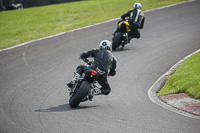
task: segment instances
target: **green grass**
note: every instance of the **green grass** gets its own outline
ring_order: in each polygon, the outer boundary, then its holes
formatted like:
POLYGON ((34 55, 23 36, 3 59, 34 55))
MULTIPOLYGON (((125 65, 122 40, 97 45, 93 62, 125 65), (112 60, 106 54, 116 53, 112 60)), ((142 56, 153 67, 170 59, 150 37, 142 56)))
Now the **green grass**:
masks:
POLYGON ((199 52, 195 54, 182 63, 174 73, 168 77, 168 79, 165 84, 163 88, 161 89, 157 95, 159 96, 164 95, 178 93, 186 93, 190 96, 196 99, 200 99, 200 92, 199 88, 200 78, 200 52, 199 52))
POLYGON ((143 11, 147 10, 176 3, 182 2, 188 0, 88 0, 84 1, 74 2, 69 3, 53 5, 31 8, 20 10, 16 10, 0 12, 0 49, 6 48, 12 46, 32 40, 52 35, 93 24, 111 19, 120 17, 124 13, 131 9, 132 9, 134 2, 141 2, 143 5, 143 11))

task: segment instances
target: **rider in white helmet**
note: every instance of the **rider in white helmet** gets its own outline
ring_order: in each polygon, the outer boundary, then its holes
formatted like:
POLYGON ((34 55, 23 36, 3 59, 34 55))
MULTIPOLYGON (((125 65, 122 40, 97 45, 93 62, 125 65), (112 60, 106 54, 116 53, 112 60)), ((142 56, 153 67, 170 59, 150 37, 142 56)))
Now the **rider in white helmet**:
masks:
POLYGON ((101 50, 105 49, 111 51, 112 51, 112 43, 110 41, 106 40, 102 40, 99 45, 99 49, 101 50))
POLYGON ((133 9, 137 9, 141 10, 142 8, 142 7, 141 3, 134 3, 133 8, 133 9))
MULTIPOLYGON (((108 95, 110 93, 111 89, 107 79, 108 75, 110 76, 114 76, 116 73, 116 65, 117 61, 115 57, 113 56, 111 52, 112 50, 112 44, 110 41, 106 40, 102 40, 99 45, 99 49, 94 49, 81 54, 79 58, 86 59, 90 57, 93 57, 94 59, 94 61, 89 67, 95 70, 98 68, 99 72, 97 71, 99 74, 98 82, 102 87, 101 89, 100 87, 101 93, 100 94, 108 95)), ((76 79, 81 76, 85 69, 87 69, 87 66, 83 65, 81 65, 77 67, 75 76, 74 77, 71 82, 70 82, 67 84, 69 88, 72 88, 74 84, 76 79)))
POLYGON ((143 29, 144 25, 145 18, 143 13, 142 10, 142 4, 140 3, 134 3, 133 8, 133 10, 131 10, 121 16, 122 20, 125 20, 126 17, 129 17, 128 21, 130 25, 131 31, 131 33, 130 31, 128 35, 129 37, 128 41, 129 43, 132 38, 138 38, 139 40, 140 36, 140 31, 138 30, 143 29))

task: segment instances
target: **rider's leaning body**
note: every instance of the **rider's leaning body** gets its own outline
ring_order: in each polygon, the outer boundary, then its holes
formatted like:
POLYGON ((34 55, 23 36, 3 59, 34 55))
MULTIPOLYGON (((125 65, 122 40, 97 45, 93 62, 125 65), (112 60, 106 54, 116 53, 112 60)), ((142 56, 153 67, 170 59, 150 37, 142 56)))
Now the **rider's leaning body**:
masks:
POLYGON ((128 21, 130 26, 130 30, 131 30, 128 34, 129 38, 128 42, 130 42, 130 39, 134 38, 138 38, 139 40, 140 36, 140 29, 143 29, 144 25, 145 17, 141 9, 142 7, 143 6, 139 3, 135 3, 133 6, 133 10, 131 10, 121 16, 121 19, 124 20, 128 17, 128 21))
MULTIPOLYGON (((90 67, 91 68, 95 70, 96 70, 97 66, 98 68, 104 74, 100 74, 98 79, 98 83, 102 86, 100 89, 100 94, 108 95, 110 93, 111 89, 110 85, 109 84, 107 79, 108 77, 108 75, 113 76, 116 74, 116 65, 117 61, 115 57, 113 56, 111 52, 112 50, 112 46, 111 42, 107 40, 104 40, 100 42, 99 49, 94 49, 81 54, 79 58, 86 59, 90 57, 93 57, 94 59, 94 61, 90 67)), ((69 88, 70 87, 71 88, 72 86, 77 77, 80 77, 87 67, 88 66, 82 65, 80 65, 79 67, 78 65, 75 76, 76 78, 73 78, 71 82, 67 84, 69 88)))

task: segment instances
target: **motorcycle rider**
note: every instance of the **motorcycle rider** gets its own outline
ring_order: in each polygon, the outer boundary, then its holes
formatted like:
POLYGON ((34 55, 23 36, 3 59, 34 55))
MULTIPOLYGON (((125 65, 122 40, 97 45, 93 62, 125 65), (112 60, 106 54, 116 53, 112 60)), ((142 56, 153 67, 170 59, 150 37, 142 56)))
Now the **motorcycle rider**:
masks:
MULTIPOLYGON (((121 19, 124 20, 125 20, 126 17, 129 17, 128 21, 130 26, 131 31, 128 34, 128 39, 127 37, 128 41, 127 39, 128 43, 129 43, 132 38, 136 38, 139 39, 140 37, 140 29, 143 29, 144 25, 145 18, 143 13, 142 11, 142 7, 141 3, 134 3, 133 8, 133 10, 131 10, 121 16, 121 19)), ((115 31, 116 32, 118 29, 115 31)))
MULTIPOLYGON (((112 44, 110 41, 106 40, 102 40, 99 45, 99 49, 94 49, 87 52, 81 54, 80 57, 82 60, 86 59, 90 57, 94 57, 94 61, 89 67, 95 70, 98 68, 101 74, 99 74, 98 82, 101 86, 100 90, 99 90, 97 95, 98 95, 102 94, 107 95, 110 93, 111 89, 107 79, 108 76, 114 76, 116 73, 116 65, 117 61, 115 57, 113 56, 111 52, 112 50, 112 44)), ((84 65, 81 65, 77 67, 75 76, 74 77, 67 85, 69 88, 73 88, 73 86, 75 83, 75 82, 82 74, 88 67, 84 65)), ((98 71, 96 72, 100 73, 98 71)))

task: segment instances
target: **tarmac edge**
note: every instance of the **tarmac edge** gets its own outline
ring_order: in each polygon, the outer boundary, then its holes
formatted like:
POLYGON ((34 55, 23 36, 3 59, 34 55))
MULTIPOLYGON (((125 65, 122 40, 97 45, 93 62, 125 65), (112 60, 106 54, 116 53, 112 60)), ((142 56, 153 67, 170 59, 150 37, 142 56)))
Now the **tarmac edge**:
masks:
POLYGON ((195 115, 192 113, 186 112, 180 109, 179 109, 168 103, 166 103, 160 100, 160 99, 156 94, 164 85, 168 77, 169 76, 174 73, 177 68, 187 59, 193 55, 199 52, 200 52, 200 49, 192 53, 185 57, 170 68, 169 71, 168 71, 164 74, 149 88, 148 93, 148 97, 149 97, 151 101, 160 106, 164 108, 179 114, 189 117, 197 119, 200 119, 200 116, 195 115))
MULTIPOLYGON (((55 37, 69 33, 85 29, 95 26, 103 24, 114 21, 119 20, 120 20, 120 17, 116 18, 114 18, 106 21, 97 23, 83 27, 75 29, 69 31, 63 32, 53 35, 48 36, 41 38, 40 38, 26 42, 16 45, 6 48, 2 49, 0 49, 0 53, 1 52, 9 50, 23 46, 31 43, 47 39, 54 37, 55 37)), ((174 4, 161 7, 159 7, 157 8, 144 11, 144 13, 153 11, 160 10, 166 8, 168 8, 174 6, 183 4, 195 1, 197 0, 189 0, 184 2, 174 4)))

